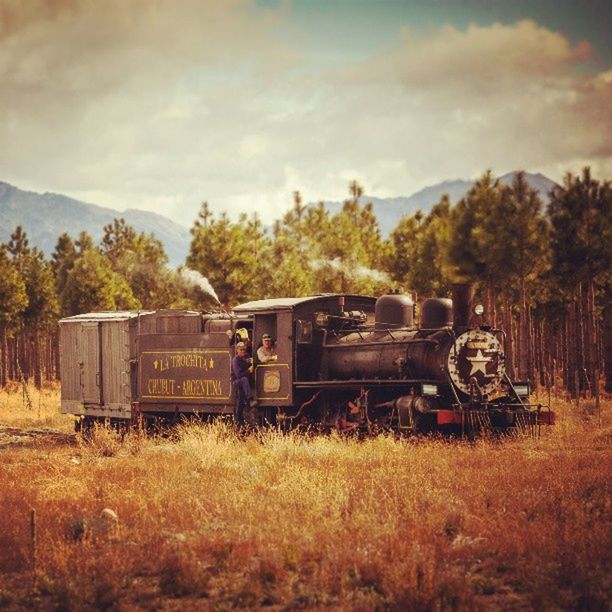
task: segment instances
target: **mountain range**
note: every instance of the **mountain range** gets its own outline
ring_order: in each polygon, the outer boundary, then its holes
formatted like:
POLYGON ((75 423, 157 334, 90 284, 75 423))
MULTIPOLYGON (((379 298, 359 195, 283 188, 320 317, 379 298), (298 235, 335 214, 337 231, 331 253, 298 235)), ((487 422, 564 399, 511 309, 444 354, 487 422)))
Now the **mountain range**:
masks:
POLYGON ((111 223, 114 218, 123 217, 126 222, 140 232, 153 233, 163 244, 171 265, 176 266, 184 262, 189 249, 190 235, 188 230, 165 216, 149 211, 128 209, 123 212, 73 199, 63 195, 48 193, 40 194, 21 190, 14 186, 0 181, 0 242, 6 242, 17 225, 21 225, 26 232, 31 246, 37 246, 48 256, 53 252, 59 235, 66 232, 75 238, 84 230, 90 233, 96 242, 102 238, 104 225, 111 223))
MULTIPOLYGON (((121 217, 139 232, 152 233, 163 243, 171 265, 178 266, 184 262, 189 250, 190 235, 187 229, 164 216, 153 212, 129 209, 122 212, 73 199, 63 195, 48 193, 40 194, 22 190, 0 180, 0 242, 7 242, 16 225, 21 225, 27 233, 31 246, 38 246, 48 257, 53 251, 59 235, 65 231, 75 239, 82 230, 88 231, 96 241, 102 237, 104 225, 111 223, 114 218, 121 217)), ((418 209, 426 213, 446 192, 453 203, 465 195, 474 181, 456 180, 443 182, 426 188, 406 197, 379 198, 374 196, 362 196, 361 203, 372 202, 383 236, 388 235, 404 214, 414 214, 418 209)), ((526 173, 526 178, 530 185, 538 191, 544 202, 548 203, 548 194, 555 183, 543 175, 526 173)), ((325 204, 332 213, 338 212, 342 206, 341 202, 330 201, 325 204)), ((514 173, 509 173, 499 178, 503 184, 510 184, 514 173)))
MULTIPOLYGON (((419 209, 426 214, 434 204, 438 203, 444 194, 448 194, 450 200, 453 204, 463 197, 472 186, 475 181, 463 180, 447 180, 435 185, 427 187, 406 197, 379 198, 365 195, 360 198, 360 204, 371 202, 380 226, 382 235, 387 236, 397 225, 401 216, 415 214, 419 209)), ((556 183, 542 174, 525 173, 526 180, 530 186, 538 192, 544 204, 548 204, 550 192, 556 183)), ((331 202, 326 202, 326 207, 333 213, 340 211, 342 207, 342 202, 331 202)), ((509 172, 499 178, 500 182, 506 185, 511 185, 515 172, 509 172)))

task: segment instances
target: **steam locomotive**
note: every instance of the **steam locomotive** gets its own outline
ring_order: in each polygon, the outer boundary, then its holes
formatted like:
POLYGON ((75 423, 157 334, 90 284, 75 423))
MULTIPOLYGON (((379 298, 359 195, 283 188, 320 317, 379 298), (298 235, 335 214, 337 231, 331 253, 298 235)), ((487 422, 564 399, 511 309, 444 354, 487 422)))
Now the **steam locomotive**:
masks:
POLYGON ((529 403, 529 384, 511 381, 505 372, 504 333, 481 324, 482 307, 473 308, 470 285, 455 285, 452 299, 427 298, 420 306, 420 324, 415 326, 415 303, 410 295, 390 294, 377 298, 355 295, 322 295, 253 301, 235 307, 231 313, 176 310, 89 313, 60 320, 61 412, 75 414, 80 428, 102 420, 122 424, 181 419, 186 416, 232 415, 238 398, 231 377, 231 362, 236 350, 237 332, 246 330, 255 350, 266 333, 275 339, 277 361, 260 364, 253 349, 253 394, 256 399, 246 418, 251 425, 274 424, 288 428, 299 427, 327 431, 373 433, 382 431, 413 432, 445 431, 468 434, 484 430, 503 431, 554 423, 554 413, 529 403))

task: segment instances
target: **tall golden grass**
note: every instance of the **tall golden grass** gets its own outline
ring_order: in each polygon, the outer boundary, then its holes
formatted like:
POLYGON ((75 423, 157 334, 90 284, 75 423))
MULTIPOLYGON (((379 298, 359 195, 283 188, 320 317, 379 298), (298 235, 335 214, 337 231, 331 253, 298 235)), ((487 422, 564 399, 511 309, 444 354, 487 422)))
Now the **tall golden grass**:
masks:
POLYGON ((228 424, 182 427, 167 438, 121 437, 108 429, 97 429, 88 443, 31 446, 0 449, 0 514, 0 607, 118 608, 230 609, 236 607, 391 609, 497 608, 506 609, 604 609, 611 597, 611 402, 606 402, 601 426, 587 403, 578 415, 571 404, 556 404, 560 419, 538 439, 481 440, 474 443, 436 439, 396 439, 388 435, 361 441, 334 437, 309 437, 266 432, 240 439, 228 424), (116 511, 119 523, 106 523, 99 516, 104 507, 116 511), (35 535, 30 526, 35 510, 35 535))
POLYGON ((47 383, 40 390, 32 385, 25 386, 19 383, 12 382, 5 388, 0 388, 0 424, 8 426, 24 428, 28 427, 43 428, 47 427, 64 431, 74 431, 74 420, 72 416, 59 414, 59 383, 47 383))

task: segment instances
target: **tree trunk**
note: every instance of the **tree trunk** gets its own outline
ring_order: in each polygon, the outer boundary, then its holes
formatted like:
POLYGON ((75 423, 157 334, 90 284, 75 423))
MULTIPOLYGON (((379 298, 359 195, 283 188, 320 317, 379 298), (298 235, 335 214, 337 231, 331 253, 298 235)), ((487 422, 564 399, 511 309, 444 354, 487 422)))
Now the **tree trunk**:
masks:
POLYGON ((5 388, 8 380, 8 352, 6 332, 6 325, 0 325, 0 388, 5 388))
POLYGON ((578 385, 574 384, 576 393, 579 394, 584 390, 586 381, 585 378, 584 353, 584 333, 582 299, 582 282, 577 286, 576 293, 576 297, 575 301, 576 307, 576 315, 575 320, 576 332, 576 342, 575 346, 576 356, 576 371, 578 374, 578 385))
POLYGON ((513 359, 512 366, 515 378, 519 377, 518 376, 518 363, 519 335, 519 330, 516 318, 512 314, 512 310, 510 310, 510 322, 512 342, 513 349, 512 354, 513 359))
POLYGON ((489 279, 487 287, 487 308, 489 323, 493 328, 497 328, 497 316, 495 294, 495 287, 493 279, 489 279))
POLYGON ((27 362, 26 343, 26 336, 24 332, 25 331, 21 331, 16 338, 17 342, 17 380, 27 380, 28 378, 27 362))
POLYGON ((605 310, 604 315, 603 334, 603 347, 605 371, 605 391, 612 394, 612 304, 609 304, 605 310))
POLYGON ((559 339, 559 349, 557 353, 559 361, 559 371, 561 387, 569 388, 566 383, 567 372, 569 368, 568 363, 568 358, 567 349, 569 342, 568 337, 569 321, 567 312, 562 321, 562 332, 559 339))
POLYGON ((529 358, 529 321, 527 309, 525 281, 524 277, 521 277, 519 285, 520 291, 519 329, 519 379, 524 380, 529 378, 528 360, 529 358))
POLYGON ((37 328, 34 333, 33 340, 34 382, 37 389, 41 389, 42 385, 41 359, 40 350, 40 334, 37 328))
POLYGON ((7 340, 7 360, 8 380, 16 380, 16 339, 13 335, 13 337, 7 340))
POLYGON ((53 341, 54 361, 54 365, 55 377, 57 381, 61 380, 60 357, 59 334, 59 330, 55 327, 53 334, 53 341))
POLYGON ((514 380, 513 347, 512 318, 508 293, 507 288, 503 292, 503 326, 506 336, 506 367, 509 378, 514 380))
POLYGON ((531 314, 531 307, 525 303, 525 313, 526 323, 525 325, 527 334, 526 341, 526 369, 527 377, 533 389, 535 382, 533 358, 534 350, 534 343, 533 322, 531 314))
POLYGON ((48 329, 46 335, 45 360, 45 376, 47 381, 51 381, 55 379, 56 375, 54 364, 54 344, 53 331, 50 329, 48 329))
POLYGON ((571 392, 572 397, 575 397, 576 390, 574 384, 574 378, 577 367, 577 343, 578 341, 576 331, 576 303, 574 299, 570 304, 568 312, 566 316, 566 340, 564 348, 565 358, 565 388, 571 392))
POLYGON ((547 367, 543 341, 544 329, 544 321, 541 320, 534 324, 535 338, 534 336, 535 347, 535 351, 534 355, 535 359, 535 369, 540 387, 547 387, 547 367))
POLYGON ((594 287, 592 279, 589 278, 584 296, 586 303, 583 311, 585 316, 584 328, 585 330, 585 367, 588 378, 590 382, 590 389, 593 396, 595 395, 595 387, 598 383, 595 372, 599 369, 597 345, 597 337, 595 321, 594 287))

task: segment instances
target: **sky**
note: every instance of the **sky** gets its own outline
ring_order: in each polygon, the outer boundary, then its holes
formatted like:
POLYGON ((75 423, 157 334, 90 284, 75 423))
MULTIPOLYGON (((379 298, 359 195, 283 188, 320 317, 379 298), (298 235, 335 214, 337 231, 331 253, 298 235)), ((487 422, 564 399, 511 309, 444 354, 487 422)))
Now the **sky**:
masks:
POLYGON ((190 228, 204 200, 216 214, 258 213, 267 225, 293 205, 293 191, 300 191, 305 202, 347 198, 349 182, 356 179, 370 196, 405 196, 444 180, 475 178, 488 168, 498 175, 517 169, 543 173, 554 181, 589 164, 596 178, 612 179, 612 3, 608 0, 433 0, 427 1, 343 0, 0 0, 0 180, 31 191, 57 193, 120 210, 134 208, 156 211, 190 228))

